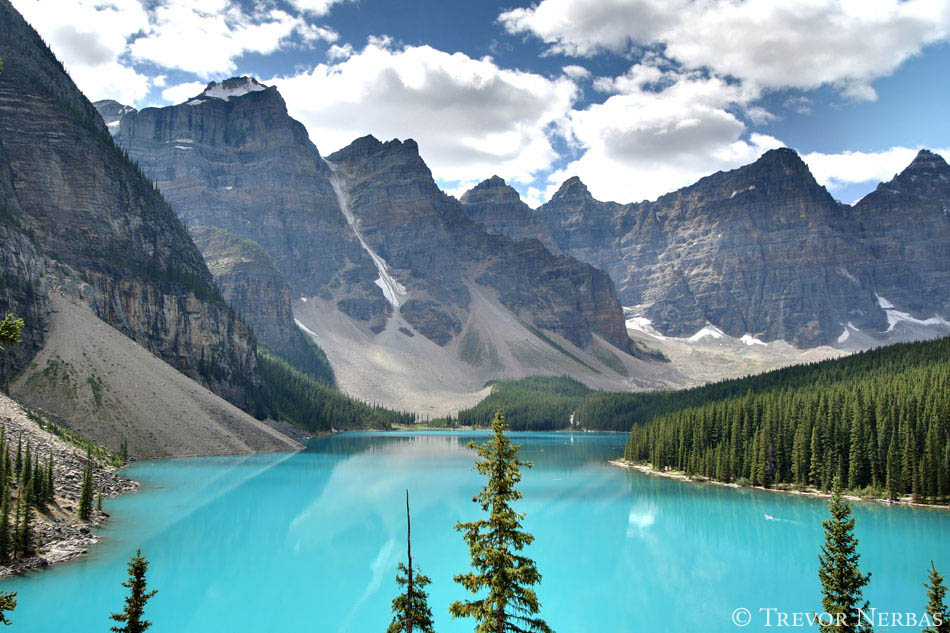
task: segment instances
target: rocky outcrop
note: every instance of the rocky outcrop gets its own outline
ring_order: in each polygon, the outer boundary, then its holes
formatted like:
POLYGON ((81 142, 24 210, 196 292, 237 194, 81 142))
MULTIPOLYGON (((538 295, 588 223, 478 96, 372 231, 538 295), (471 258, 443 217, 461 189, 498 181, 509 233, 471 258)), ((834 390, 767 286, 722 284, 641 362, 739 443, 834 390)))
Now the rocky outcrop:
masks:
POLYGON ((118 133, 119 122, 125 114, 137 111, 131 106, 124 105, 114 100, 101 100, 93 103, 94 106, 99 113, 111 134, 118 133))
POLYGON ((9 278, 0 294, 0 311, 12 310, 27 317, 26 344, 4 366, 5 378, 22 367, 43 342, 50 288, 89 306, 97 316, 174 367, 240 406, 250 407, 254 398, 256 357, 251 333, 221 299, 201 256, 182 225, 154 187, 114 143, 96 109, 75 86, 51 52, 6 0, 0 0, 0 56, 5 64, 0 79, 0 189, 3 211, 3 258, 9 278))
POLYGON ((202 254, 219 290, 224 298, 254 330, 259 343, 271 349, 279 349, 293 336, 297 329, 293 319, 290 288, 271 258, 257 243, 217 228, 198 226, 191 226, 188 231, 202 254))
POLYGON ((585 348, 594 332, 622 350, 630 347, 612 284, 604 274, 571 258, 555 257, 538 241, 518 241, 490 234, 468 217, 459 202, 439 191, 413 140, 383 143, 366 136, 324 160, 308 138, 302 125, 290 118, 278 92, 249 78, 235 78, 219 84, 212 82, 203 93, 179 105, 132 112, 121 118, 116 139, 157 184, 185 224, 214 226, 259 243, 286 277, 294 297, 314 297, 331 302, 342 312, 362 325, 370 336, 381 334, 396 313, 414 330, 442 347, 459 336, 468 320, 471 284, 483 285, 520 318, 585 348))
POLYGON ((900 307, 925 317, 947 313, 937 297, 947 297, 947 198, 944 187, 945 163, 933 154, 922 153, 912 168, 852 208, 835 201, 814 179, 805 164, 791 149, 770 150, 753 164, 732 171, 717 173, 655 201, 623 205, 595 200, 580 181, 573 177, 537 212, 562 251, 606 270, 616 282, 622 302, 664 335, 690 336, 710 322, 736 338, 748 334, 764 340, 785 340, 806 348, 836 341, 846 326, 869 332, 884 332, 889 319, 875 295, 896 297, 900 307))
POLYGON ((293 297, 316 296, 361 307, 351 315, 379 324, 389 308, 373 284, 377 271, 342 215, 330 179, 330 171, 300 123, 288 116, 285 104, 275 87, 266 88, 251 78, 237 78, 220 83, 211 82, 205 91, 182 104, 130 113, 121 118, 116 138, 155 183, 186 226, 213 226, 257 242, 269 255, 287 280, 293 297))
MULTIPOLYGON (((7 438, 18 438, 25 447, 28 443, 44 467, 53 458, 54 502, 40 512, 34 514, 34 542, 36 554, 16 561, 8 566, 0 566, 0 578, 13 574, 73 559, 87 552, 87 548, 100 539, 93 531, 108 519, 109 514, 97 509, 93 509, 93 516, 88 522, 78 519, 78 508, 87 454, 80 446, 81 438, 64 430, 49 419, 34 412, 28 412, 4 394, 0 392, 0 424, 7 438)), ((93 474, 94 487, 103 498, 111 498, 121 494, 136 491, 139 487, 138 483, 119 475, 116 466, 110 462, 111 455, 97 454, 94 459, 95 466, 93 474)))
MULTIPOLYGON (((632 350, 612 283, 603 272, 572 258, 553 255, 538 240, 517 240, 491 234, 467 216, 460 203, 438 189, 413 140, 381 142, 366 136, 327 158, 344 175, 349 206, 368 245, 385 260, 413 297, 438 304, 441 311, 454 314, 459 324, 466 323, 472 283, 490 289, 505 307, 531 325, 554 332, 581 348, 588 347, 595 332, 622 350, 632 350)), ((435 315, 431 305, 425 310, 411 310, 401 314, 411 325, 432 340, 443 343, 461 331, 447 315, 435 315), (433 323, 441 323, 435 339, 431 334, 433 323)))
POLYGON ((921 150, 909 166, 889 182, 883 183, 857 203, 850 214, 860 228, 862 242, 868 245, 870 253, 867 270, 874 292, 898 308, 925 318, 938 314, 950 320, 950 167, 942 157, 927 150, 921 150))
POLYGON ((544 224, 540 222, 528 205, 523 202, 518 192, 498 176, 494 176, 483 181, 465 193, 460 200, 467 215, 476 222, 484 225, 489 233, 503 235, 516 239, 539 239, 547 249, 555 253, 560 252, 553 238, 544 224))

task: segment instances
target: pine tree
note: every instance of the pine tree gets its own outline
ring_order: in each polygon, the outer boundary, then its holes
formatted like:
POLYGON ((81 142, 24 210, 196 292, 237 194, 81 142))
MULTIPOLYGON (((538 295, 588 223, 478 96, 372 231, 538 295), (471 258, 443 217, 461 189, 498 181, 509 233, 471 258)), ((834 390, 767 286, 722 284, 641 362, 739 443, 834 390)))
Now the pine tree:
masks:
POLYGON ((943 577, 938 573, 932 561, 929 573, 929 582, 924 585, 927 590, 928 600, 926 612, 930 618, 931 625, 923 629, 921 633, 950 633, 950 617, 945 600, 947 590, 943 582, 943 577))
POLYGON ((0 509, 0 564, 6 563, 12 556, 14 548, 13 536, 10 523, 10 500, 9 489, 4 494, 2 502, 2 509, 0 509))
POLYGON ((858 565, 860 556, 857 550, 858 542, 853 533, 855 522, 848 504, 842 501, 840 481, 837 477, 832 483, 832 496, 829 506, 831 518, 823 522, 825 541, 819 556, 819 577, 822 587, 822 609, 833 618, 831 625, 823 623, 820 628, 821 633, 869 633, 872 629, 859 613, 859 608, 868 614, 868 602, 863 600, 862 590, 869 582, 870 574, 862 575, 858 565))
POLYGON ((533 587, 540 582, 541 576, 533 560, 519 553, 534 540, 533 536, 520 529, 524 515, 515 511, 510 505, 522 497, 515 487, 521 480, 520 466, 532 467, 518 458, 519 446, 512 444, 505 434, 507 426, 500 410, 492 421, 493 438, 481 445, 469 444, 476 449, 481 460, 476 462, 475 470, 488 478, 486 485, 473 499, 489 518, 455 525, 469 547, 473 571, 455 576, 455 581, 475 595, 487 589, 487 596, 469 601, 456 601, 449 606, 452 617, 474 617, 477 623, 476 633, 552 633, 550 627, 536 615, 541 606, 533 587))
POLYGON ((79 518, 84 521, 88 521, 92 518, 94 497, 93 486, 93 463, 90 452, 87 452, 87 459, 83 477, 82 485, 79 504, 79 518))
POLYGON ((0 592, 0 623, 7 625, 12 624, 12 621, 7 618, 7 612, 13 611, 17 607, 16 592, 6 593, 8 592, 0 592))
POLYGON ((407 537, 407 566, 399 562, 396 580, 400 586, 405 586, 406 590, 394 599, 392 605, 394 617, 386 633, 412 633, 416 631, 423 633, 434 633, 432 614, 427 602, 427 594, 423 588, 431 583, 430 579, 418 572, 418 568, 414 568, 411 551, 411 524, 409 508, 409 494, 407 489, 406 494, 407 537))
POLYGON ((54 462, 53 454, 51 450, 47 466, 47 478, 45 495, 47 504, 51 504, 55 503, 55 485, 54 462))
POLYGON ((125 602, 125 607, 122 612, 113 614, 109 617, 123 626, 113 626, 109 629, 114 633, 142 633, 148 629, 152 623, 143 617, 146 604, 157 592, 157 590, 147 591, 146 575, 149 564, 139 548, 127 564, 129 577, 122 585, 131 591, 125 602))

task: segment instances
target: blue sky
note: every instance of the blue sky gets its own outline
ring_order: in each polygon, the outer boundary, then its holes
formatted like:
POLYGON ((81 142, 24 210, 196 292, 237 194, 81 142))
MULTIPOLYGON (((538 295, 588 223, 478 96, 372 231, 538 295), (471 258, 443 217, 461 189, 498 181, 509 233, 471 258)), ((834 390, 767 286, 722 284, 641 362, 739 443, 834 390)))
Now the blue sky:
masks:
POLYGON ((578 174, 597 197, 625 202, 653 198, 718 170, 741 166, 772 147, 793 146, 835 197, 850 203, 905 166, 921 146, 950 155, 950 72, 950 2, 940 0, 543 0, 539 2, 343 0, 275 0, 255 3, 236 0, 12 0, 50 45, 90 99, 111 98, 140 107, 177 103, 200 92, 207 82, 245 73, 278 86, 292 115, 304 123, 321 152, 328 153, 369 132, 383 139, 413 137, 441 186, 455 195, 494 172, 509 180, 533 207, 548 198, 565 178, 578 174))

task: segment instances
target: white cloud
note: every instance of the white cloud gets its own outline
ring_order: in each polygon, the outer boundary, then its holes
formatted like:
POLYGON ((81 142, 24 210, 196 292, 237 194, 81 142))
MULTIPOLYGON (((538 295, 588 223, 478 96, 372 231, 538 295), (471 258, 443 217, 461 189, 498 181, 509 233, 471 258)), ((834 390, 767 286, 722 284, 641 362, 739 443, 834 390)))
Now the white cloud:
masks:
POLYGON ((447 183, 461 182, 495 173, 518 182, 530 182, 533 174, 548 168, 557 157, 548 136, 564 119, 578 93, 575 84, 567 78, 549 79, 535 74, 499 68, 490 58, 473 59, 461 53, 450 54, 425 46, 395 47, 388 38, 373 38, 365 48, 336 63, 320 64, 307 73, 271 80, 285 97, 292 116, 305 123, 315 144, 326 154, 346 145, 359 136, 372 134, 383 140, 414 137, 434 175, 447 183))
POLYGON ((207 85, 205 82, 196 81, 179 84, 166 88, 162 92, 162 99, 167 102, 174 104, 179 104, 203 92, 207 85))
MULTIPOLYGON (((160 67, 183 70, 205 78, 233 73, 236 69, 235 60, 245 53, 268 54, 288 45, 295 34, 301 42, 333 41, 339 36, 332 30, 276 9, 259 9, 248 13, 234 0, 160 0, 154 3, 141 0, 14 0, 15 7, 50 45, 81 90, 92 99, 111 98, 133 105, 145 99, 151 87, 164 85, 164 78, 153 80, 134 66, 140 62, 150 62, 160 67)), ((336 0, 301 0, 301 7, 318 16, 336 0)))
POLYGON ((583 67, 578 65, 569 65, 562 67, 564 74, 576 80, 584 80, 591 77, 590 71, 583 67))
POLYGON ((289 0, 290 4, 299 10, 310 13, 316 16, 324 16, 329 12, 333 5, 338 4, 344 0, 289 0))
MULTIPOLYGON (((841 189, 851 184, 887 182, 909 165, 918 152, 919 148, 895 147, 889 149, 875 152, 847 151, 833 154, 814 152, 801 155, 818 182, 832 190, 841 189)), ((950 147, 932 150, 950 161, 950 147)))
MULTIPOLYGON (((149 29, 146 35, 131 42, 129 49, 133 58, 151 62, 163 67, 180 69, 205 78, 235 72, 236 66, 235 59, 246 53, 269 54, 279 49, 284 41, 299 30, 304 38, 322 36, 300 18, 276 9, 258 11, 252 14, 245 13, 240 6, 227 0, 203 0, 200 5, 190 0, 166 0, 151 12, 149 29)), ((326 36, 335 37, 335 33, 328 31, 326 36)))
POLYGON ((875 78, 890 74, 908 58, 919 53, 924 45, 950 39, 950 4, 943 0, 760 0, 733 1, 717 0, 545 0, 531 8, 518 8, 504 13, 498 18, 510 33, 532 33, 549 44, 552 51, 585 56, 604 50, 625 53, 633 46, 661 47, 667 57, 689 68, 707 68, 716 73, 770 88, 791 87, 808 89, 827 84, 837 85, 847 97, 866 101, 876 96, 869 83, 875 78))
POLYGON ((149 89, 149 78, 120 63, 119 59, 125 50, 128 38, 148 27, 148 16, 137 0, 114 0, 106 5, 99 0, 73 0, 69 2, 54 2, 50 0, 14 0, 14 6, 50 45, 80 89, 93 99, 111 98, 124 103, 132 103, 143 98, 149 89))
POLYGON ((782 145, 777 139, 759 134, 748 135, 747 126, 737 114, 758 97, 758 92, 742 85, 699 73, 660 69, 654 66, 638 64, 622 77, 596 79, 595 87, 614 93, 604 101, 570 113, 568 130, 582 156, 549 177, 548 196, 568 177, 577 174, 596 197, 624 202, 651 199, 688 184, 716 170, 733 168, 755 160, 763 151, 782 145))

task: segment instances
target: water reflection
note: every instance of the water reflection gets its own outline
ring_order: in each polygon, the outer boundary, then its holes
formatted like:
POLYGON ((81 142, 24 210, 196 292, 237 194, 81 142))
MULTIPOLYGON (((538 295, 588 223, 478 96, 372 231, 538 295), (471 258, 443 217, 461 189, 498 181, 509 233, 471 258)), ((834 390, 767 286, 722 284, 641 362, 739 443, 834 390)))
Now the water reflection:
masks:
MULTIPOLYGON (((471 623, 448 618, 447 604, 464 596, 451 577, 467 567, 468 554, 453 525, 479 516, 471 499, 483 482, 471 468, 475 456, 467 442, 486 440, 486 433, 379 434, 355 433, 315 439, 303 453, 142 463, 131 471, 146 482, 145 492, 109 502, 116 519, 107 542, 84 561, 3 583, 0 589, 21 591, 15 626, 18 631, 102 631, 108 614, 122 603, 124 564, 131 549, 140 544, 154 562, 149 577, 160 593, 150 605, 154 633, 224 629, 236 633, 297 629, 358 632, 386 629, 397 561, 404 556, 404 489, 412 490, 414 557, 432 581, 430 601, 440 633, 471 631, 471 623)), ((766 606, 796 610, 817 608, 817 554, 826 507, 821 501, 771 493, 687 484, 625 471, 606 464, 623 449, 623 436, 554 433, 514 436, 535 468, 524 473, 518 509, 527 513, 525 527, 537 537, 529 549, 544 577, 540 591, 544 616, 557 631, 591 632, 591 614, 596 614, 596 631, 735 632, 729 617, 733 608, 766 606), (767 522, 766 512, 782 520, 767 522)), ((880 607, 918 609, 924 600, 920 584, 930 559, 950 569, 946 513, 855 505, 864 568, 874 573, 868 595, 880 607), (914 544, 902 552, 893 542, 914 544)))

